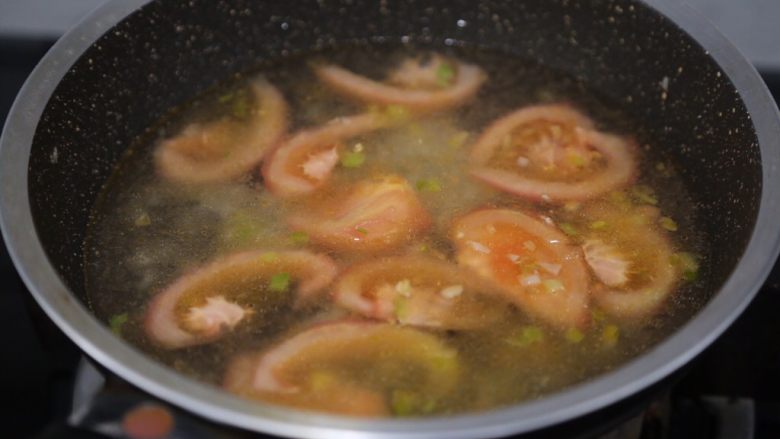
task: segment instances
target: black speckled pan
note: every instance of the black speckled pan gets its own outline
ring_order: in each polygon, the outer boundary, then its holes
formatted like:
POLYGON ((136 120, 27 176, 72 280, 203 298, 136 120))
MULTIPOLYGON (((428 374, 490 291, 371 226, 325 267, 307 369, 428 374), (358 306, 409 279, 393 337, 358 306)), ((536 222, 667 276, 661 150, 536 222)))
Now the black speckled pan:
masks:
POLYGON ((754 69, 710 24, 673 0, 655 0, 652 7, 638 1, 576 0, 478 1, 385 1, 329 0, 292 2, 191 0, 175 1, 115 0, 93 14, 59 41, 30 76, 8 118, 0 146, 0 203, 3 235, 29 289, 51 318, 92 358, 142 389, 212 420, 252 430, 297 437, 490 437, 532 431, 570 420, 635 395, 680 368, 714 340, 746 306, 770 270, 780 248, 780 206, 773 192, 780 188, 780 127, 777 110, 754 69), (171 107, 182 103, 219 82, 262 61, 308 50, 337 47, 346 43, 411 43, 432 47, 459 45, 494 49, 512 57, 531 59, 575 78, 614 101, 621 102, 633 118, 644 121, 659 154, 677 162, 688 191, 695 195, 697 221, 712 240, 707 260, 709 275, 701 285, 713 298, 682 330, 640 357, 610 373, 542 399, 486 413, 411 421, 366 421, 305 413, 240 400, 172 372, 114 337, 85 307, 82 244, 89 213, 99 190, 128 145, 171 107))

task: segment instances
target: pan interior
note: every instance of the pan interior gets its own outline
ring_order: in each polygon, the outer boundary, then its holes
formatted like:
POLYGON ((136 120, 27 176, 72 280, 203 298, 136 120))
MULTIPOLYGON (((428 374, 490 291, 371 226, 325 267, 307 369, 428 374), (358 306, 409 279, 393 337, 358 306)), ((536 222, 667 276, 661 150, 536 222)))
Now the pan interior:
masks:
POLYGON ((711 238, 705 259, 707 275, 696 285, 704 291, 717 291, 734 269, 748 240, 757 216, 761 186, 760 155, 752 124, 735 88, 702 49, 671 23, 639 4, 624 2, 523 2, 484 2, 480 4, 444 2, 403 3, 385 8, 348 2, 299 9, 270 2, 237 2, 151 3, 116 26, 86 51, 57 87, 38 125, 31 154, 28 186, 36 229, 52 263, 73 292, 83 300, 85 292, 83 241, 97 195, 128 147, 172 107, 179 106, 237 73, 251 70, 261 63, 314 50, 325 50, 347 44, 415 44, 421 47, 449 47, 483 48, 508 57, 529 60, 568 77, 620 106, 633 120, 641 121, 655 157, 675 163, 686 191, 694 199, 696 223, 702 234, 711 238))

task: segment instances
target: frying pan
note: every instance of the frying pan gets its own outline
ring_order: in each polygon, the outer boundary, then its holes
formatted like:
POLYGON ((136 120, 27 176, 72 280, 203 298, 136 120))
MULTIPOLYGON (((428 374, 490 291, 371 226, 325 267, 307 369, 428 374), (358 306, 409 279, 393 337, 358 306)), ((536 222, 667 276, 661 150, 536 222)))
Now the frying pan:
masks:
POLYGON ((94 360, 147 392, 211 420, 260 432, 299 437, 490 437, 527 432, 573 419, 634 395, 683 366, 727 328, 749 302, 772 267, 780 248, 780 206, 773 191, 780 187, 780 126, 777 109, 755 70, 709 23, 673 0, 659 0, 650 5, 637 1, 577 0, 483 1, 455 0, 385 1, 326 0, 303 2, 190 0, 186 1, 115 0, 100 9, 59 40, 27 80, 8 117, 0 146, 0 203, 3 237, 26 285, 52 320, 94 360), (166 112, 236 72, 247 70, 264 60, 347 43, 399 43, 409 41, 432 47, 459 45, 488 48, 510 56, 527 58, 567 74, 619 103, 635 119, 642 120, 657 140, 656 153, 673 159, 689 192, 695 195, 697 227, 710 239, 711 250, 705 260, 709 275, 697 285, 713 294, 708 303, 679 331, 638 358, 613 371, 544 398, 488 412, 418 420, 360 420, 308 413, 241 400, 174 373, 118 339, 85 307, 82 244, 90 211, 99 190, 131 141, 166 112))

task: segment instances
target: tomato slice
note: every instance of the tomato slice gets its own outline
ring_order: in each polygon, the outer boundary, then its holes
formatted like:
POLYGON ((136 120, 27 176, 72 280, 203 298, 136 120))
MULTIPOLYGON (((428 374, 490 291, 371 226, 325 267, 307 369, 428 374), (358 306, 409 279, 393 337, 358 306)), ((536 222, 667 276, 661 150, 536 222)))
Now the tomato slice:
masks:
POLYGON ((456 266, 446 261, 423 256, 404 256, 383 258, 352 266, 337 282, 333 291, 334 300, 343 307, 371 318, 417 326, 445 329, 471 329, 484 327, 506 316, 506 303, 487 296, 492 288, 474 280, 456 266))
POLYGON ((588 117, 565 104, 532 106, 519 109, 495 121, 486 129, 473 146, 471 156, 474 166, 471 172, 472 176, 498 189, 535 201, 561 202, 591 199, 612 190, 628 185, 635 176, 637 168, 633 144, 626 139, 594 130, 593 123, 588 117))
POLYGON ((598 232, 591 231, 583 246, 586 262, 600 283, 593 289, 593 295, 596 302, 605 312, 628 323, 635 323, 658 312, 671 295, 678 280, 677 270, 672 263, 673 248, 666 234, 656 225, 661 213, 657 208, 635 208, 618 213, 613 209, 600 203, 586 208, 589 218, 609 224, 609 230, 598 232))
POLYGON ((354 73, 339 66, 328 64, 316 66, 315 72, 319 79, 340 93, 350 98, 369 103, 384 105, 401 105, 412 111, 429 112, 452 108, 462 105, 475 95, 487 78, 485 72, 477 66, 454 60, 448 60, 438 54, 426 62, 416 59, 409 59, 403 62, 396 71, 391 73, 387 83, 379 82, 354 73))
POLYGON ((250 320, 260 320, 278 310, 278 308, 291 301, 301 304, 312 299, 314 295, 331 283, 337 272, 336 264, 327 256, 306 251, 249 251, 226 256, 181 277, 154 297, 147 308, 145 323, 145 330, 150 339, 162 347, 173 349, 212 342, 231 332, 238 324, 250 320), (294 288, 295 294, 292 301, 289 294, 294 288))
POLYGON ((286 197, 310 193, 324 184, 338 161, 343 141, 387 126, 389 119, 378 114, 369 113, 355 116, 335 118, 321 127, 304 130, 296 134, 272 152, 265 161, 262 170, 265 186, 273 193, 278 196, 286 197))
POLYGON ((566 236, 555 228, 518 211, 502 209, 487 209, 473 212, 455 221, 451 231, 451 237, 457 247, 457 262, 470 268, 483 277, 495 283, 504 296, 529 314, 561 328, 582 327, 589 321, 588 275, 584 266, 580 249, 570 244, 566 236))
POLYGON ((431 221, 428 214, 422 206, 415 193, 406 180, 397 176, 386 176, 361 182, 349 189, 344 195, 325 201, 316 209, 308 207, 306 211, 291 216, 287 221, 293 229, 307 233, 314 242, 338 251, 378 251, 390 249, 410 241, 420 232, 429 226, 431 221))
POLYGON ((228 391, 246 398, 269 401, 293 406, 356 416, 386 416, 390 411, 385 395, 398 388, 411 388, 410 376, 421 377, 414 383, 432 397, 442 396, 455 389, 460 373, 458 354, 435 336, 406 327, 374 322, 341 320, 317 325, 292 336, 263 352, 245 354, 237 357, 228 367, 223 384, 228 391), (369 377, 383 370, 384 379, 378 383, 369 377))
POLYGON ((157 147, 154 157, 159 172, 168 179, 183 183, 200 183, 232 180, 250 171, 262 160, 267 151, 279 141, 287 130, 287 104, 279 91, 261 76, 251 81, 250 88, 258 104, 249 122, 241 122, 227 118, 203 124, 197 123, 190 125, 175 137, 164 141, 157 147))

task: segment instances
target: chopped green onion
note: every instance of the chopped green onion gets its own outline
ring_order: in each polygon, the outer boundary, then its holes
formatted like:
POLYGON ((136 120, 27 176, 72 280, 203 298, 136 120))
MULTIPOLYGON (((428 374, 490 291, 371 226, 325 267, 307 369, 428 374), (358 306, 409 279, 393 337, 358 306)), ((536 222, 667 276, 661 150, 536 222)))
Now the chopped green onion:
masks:
POLYGON ((231 107, 231 113, 235 118, 240 119, 245 119, 250 113, 251 107, 249 97, 246 93, 239 93, 234 97, 231 107))
POLYGON ((304 245, 308 243, 309 241, 309 236, 304 232, 300 231, 296 231, 290 234, 290 240, 295 244, 304 245))
POLYGON ((575 236, 579 234, 573 225, 569 223, 559 223, 559 228, 566 234, 570 236, 575 236))
POLYGON ((279 256, 277 253, 273 252, 266 252, 260 256, 261 260, 266 263, 271 263, 278 262, 279 260, 279 256))
POLYGON ((614 204, 621 206, 625 206, 629 204, 629 197, 625 192, 621 191, 614 191, 609 194, 609 200, 614 204))
POLYGON ((365 161, 365 154, 362 152, 353 151, 349 151, 344 153, 340 161, 341 165, 347 168, 357 168, 363 165, 365 161))
POLYGON ((594 321, 598 323, 598 322, 602 322, 606 319, 606 315, 605 314, 602 310, 598 309, 593 309, 591 312, 591 316, 594 321))
POLYGON ((461 131, 451 136, 448 140, 448 145, 453 148, 457 148, 461 147, 465 144, 469 137, 469 133, 466 131, 461 131))
POLYGON ((118 336, 121 336, 122 329, 125 324, 129 318, 128 313, 123 313, 116 315, 112 316, 109 320, 109 326, 112 332, 118 336))
POLYGON ((391 409, 394 415, 399 417, 430 413, 436 408, 436 401, 417 392, 408 390, 393 390, 390 403, 391 409))
POLYGON ((568 162, 573 166, 578 167, 584 167, 586 163, 585 159, 582 155, 578 154, 574 153, 576 154, 569 154, 567 157, 568 162))
POLYGON ((686 252, 679 252, 671 255, 668 262, 681 271, 683 279, 689 281, 695 281, 698 277, 699 264, 697 261, 695 256, 686 252))
POLYGON ((409 110, 405 107, 401 105, 395 104, 390 104, 384 108, 384 113, 389 119, 397 121, 406 119, 410 116, 409 110))
POLYGON ((145 212, 143 212, 134 220, 134 225, 138 227, 142 227, 147 226, 151 224, 151 220, 149 215, 145 212))
POLYGON ((676 222, 669 217, 664 217, 659 218, 659 225, 666 230, 671 231, 673 232, 678 230, 678 226, 676 222))
POLYGON ((606 345, 610 347, 614 346, 618 343, 620 333, 619 328, 615 325, 610 324, 604 327, 602 334, 602 342, 606 345))
POLYGON ((393 307, 394 317, 399 321, 397 322, 403 323, 407 316, 409 311, 408 308, 408 302, 403 296, 399 296, 395 298, 393 303, 393 307))
POLYGON ((226 103, 230 101, 234 98, 234 92, 230 92, 219 96, 218 101, 218 102, 222 104, 226 103))
POLYGON ((368 234, 368 230, 362 227, 356 227, 355 230, 363 235, 367 235, 368 234))
POLYGON ((457 370, 458 366, 458 356, 454 353, 450 355, 438 355, 434 356, 431 360, 431 366, 437 373, 442 374, 449 374, 457 370))
POLYGON ((505 342, 513 346, 522 347, 528 346, 528 345, 542 341, 544 337, 544 333, 540 328, 533 326, 525 326, 517 333, 505 339, 505 342))
POLYGON ((640 185, 634 187, 631 192, 633 196, 638 202, 646 204, 654 205, 658 205, 658 200, 654 193, 653 189, 647 186, 640 185))
POLYGON ((437 179, 429 179, 417 180, 416 187, 418 191, 433 192, 441 192, 441 186, 437 179))
POLYGON ((566 331, 565 336, 568 341, 572 343, 580 343, 585 337, 582 331, 576 328, 570 328, 566 331))
POLYGON ((542 284, 547 293, 556 293, 565 289, 564 285, 561 280, 555 279, 547 279, 542 282, 542 284))
POLYGON ((600 230, 605 229, 608 225, 609 224, 605 221, 601 220, 596 220, 598 221, 595 221, 590 224, 590 228, 594 230, 600 230))
POLYGON ((451 64, 447 63, 441 63, 436 70, 436 76, 438 85, 444 87, 450 85, 456 74, 455 69, 451 64))
POLYGON ((276 292, 285 292, 289 289, 290 285, 290 273, 279 273, 272 276, 269 285, 269 290, 276 292))

